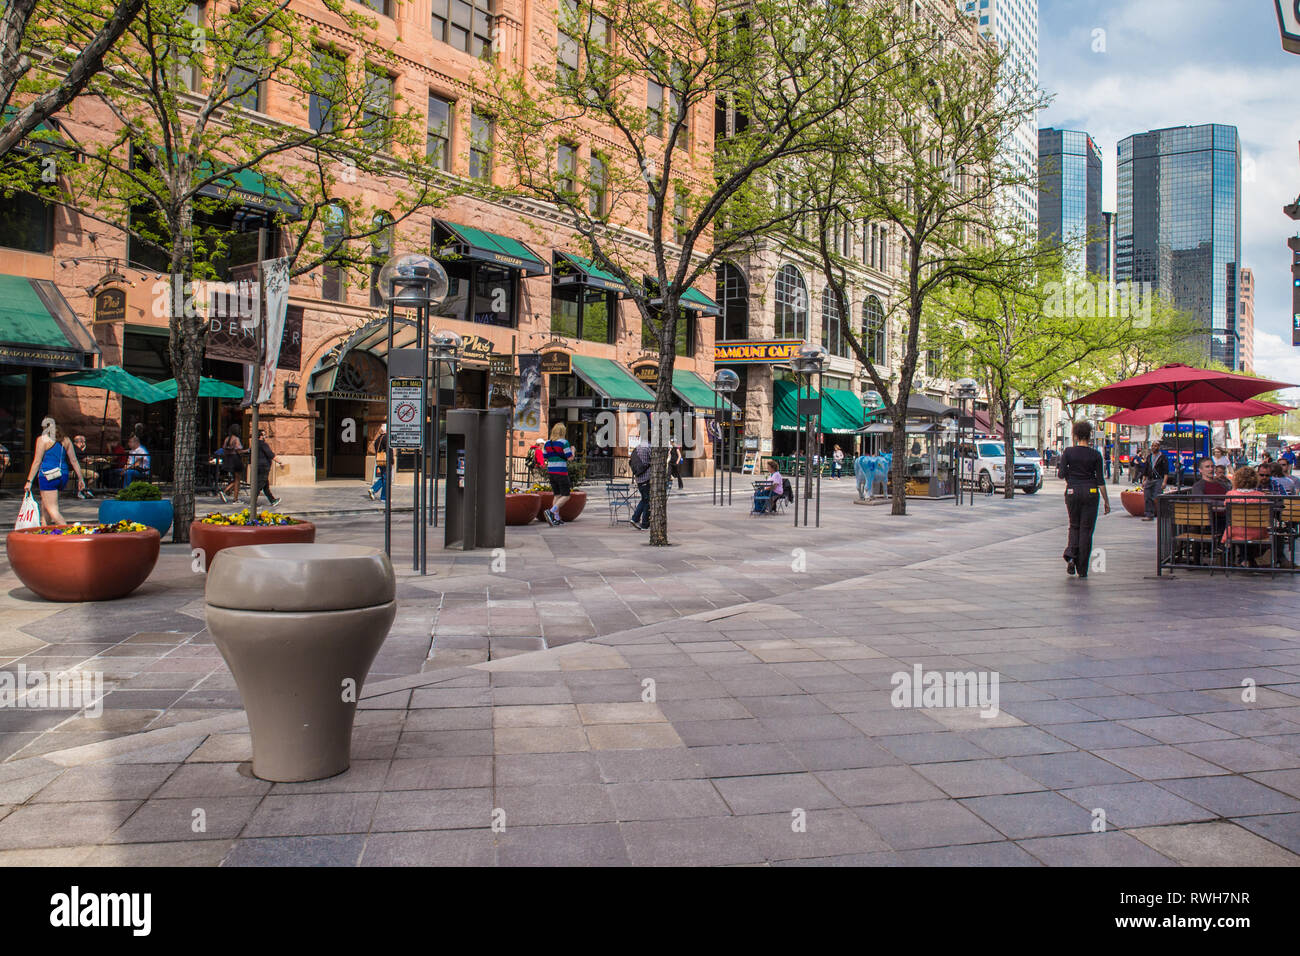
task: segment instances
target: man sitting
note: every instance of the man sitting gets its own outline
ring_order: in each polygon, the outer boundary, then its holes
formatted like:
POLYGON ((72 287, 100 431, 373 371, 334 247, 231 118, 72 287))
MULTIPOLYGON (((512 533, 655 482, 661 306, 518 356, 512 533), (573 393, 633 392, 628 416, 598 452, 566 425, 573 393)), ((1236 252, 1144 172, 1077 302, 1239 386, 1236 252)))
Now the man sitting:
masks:
POLYGON ((1229 487, 1215 479, 1215 467, 1211 458, 1203 458, 1198 461, 1197 468, 1199 477, 1196 483, 1192 486, 1190 494, 1194 496, 1216 496, 1227 495, 1229 487))
POLYGON ((133 435, 128 440, 128 452, 126 464, 123 474, 123 487, 129 487, 135 480, 146 480, 149 476, 151 462, 149 452, 137 436, 133 435))

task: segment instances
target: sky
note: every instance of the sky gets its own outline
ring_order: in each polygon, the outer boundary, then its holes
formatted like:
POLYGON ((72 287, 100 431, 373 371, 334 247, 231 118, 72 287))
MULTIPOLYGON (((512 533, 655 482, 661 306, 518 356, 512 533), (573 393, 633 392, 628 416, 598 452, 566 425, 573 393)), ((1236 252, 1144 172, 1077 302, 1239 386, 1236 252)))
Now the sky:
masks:
MULTIPOLYGON (((1282 51, 1275 0, 1039 0, 1040 87, 1055 99, 1040 116, 1040 126, 1087 131, 1097 143, 1105 160, 1103 209, 1115 209, 1117 143, 1129 135, 1163 127, 1215 123, 1237 126, 1242 147, 1242 264, 1254 270, 1256 285, 1255 369, 1258 375, 1300 384, 1300 347, 1291 346, 1291 255, 1285 241, 1300 230, 1280 209, 1300 195, 1300 113, 1295 100, 1300 84, 1300 57, 1282 51)), ((1290 390, 1286 397, 1300 399, 1300 390, 1290 390)))

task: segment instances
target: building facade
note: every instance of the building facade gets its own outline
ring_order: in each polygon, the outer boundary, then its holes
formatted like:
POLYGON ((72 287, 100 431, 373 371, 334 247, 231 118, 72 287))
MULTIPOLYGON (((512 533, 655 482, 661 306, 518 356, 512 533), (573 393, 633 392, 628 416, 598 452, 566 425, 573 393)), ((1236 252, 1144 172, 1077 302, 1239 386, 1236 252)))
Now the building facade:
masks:
MULTIPOLYGON (((1032 90, 1037 90, 1039 80, 1038 27, 1038 0, 963 0, 964 11, 976 20, 980 33, 994 40, 1007 56, 1007 64, 1012 74, 1032 90)), ((1039 196, 1037 187, 1039 147, 1037 119, 1035 115, 1027 118, 1016 130, 1003 161, 1013 167, 1027 183, 1016 188, 1002 200, 1003 213, 1023 227, 1030 236, 1038 234, 1039 196)))
POLYGON ((1039 184, 1038 207, 1038 236, 1041 241, 1055 241, 1069 244, 1066 268, 1078 275, 1108 276, 1108 241, 1106 220, 1102 212, 1103 170, 1101 151, 1087 132, 1050 129, 1038 130, 1039 184))
POLYGON ((1148 131, 1122 140, 1118 148, 1117 213, 1115 231, 1115 270, 1117 280, 1150 284, 1176 306, 1199 320, 1206 331, 1205 357, 1233 369, 1242 368, 1239 320, 1241 257, 1241 163, 1239 138, 1235 127, 1213 124, 1148 131))
MULTIPOLYGON (((654 375, 639 313, 621 283, 578 255, 579 239, 556 207, 519 198, 477 199, 472 190, 378 230, 369 242, 370 274, 326 265, 293 278, 275 393, 260 409, 263 427, 283 466, 272 475, 280 485, 302 485, 328 479, 369 479, 374 438, 387 410, 387 314, 376 285, 378 263, 399 252, 427 252, 442 260, 451 289, 432 320, 436 329, 457 332, 465 343, 454 366, 443 363, 438 392, 441 407, 487 408, 513 406, 526 356, 551 357, 540 369, 540 418, 532 429, 513 431, 510 454, 521 455, 556 422, 565 422, 581 456, 616 455, 620 448, 595 448, 599 412, 651 408, 654 375)), ((92 453, 102 452, 134 432, 154 454, 154 478, 171 478, 175 401, 149 404, 51 381, 63 369, 117 365, 153 383, 171 377, 166 311, 157 308, 166 267, 125 232, 78 210, 20 196, 16 212, 0 216, 0 281, 11 281, 34 312, 48 313, 35 333, 15 321, 0 329, 0 438, 13 459, 5 484, 21 483, 41 418, 53 414, 67 434, 85 434, 92 453)), ((365 36, 347 35, 331 22, 330 41, 362 58, 367 45, 388 51, 390 95, 427 112, 428 154, 451 179, 510 186, 494 126, 492 103, 474 81, 486 49, 495 41, 508 70, 554 61, 559 43, 556 6, 524 0, 475 0, 462 4, 404 4, 372 0, 377 23, 365 36)), ((712 376, 715 302, 707 284, 684 301, 674 380, 682 411, 712 415, 701 391, 712 376)), ((203 376, 242 386, 241 338, 200 287, 196 300, 210 326, 203 376)), ((256 261, 256 228, 270 223, 274 202, 255 188, 237 192, 232 261, 256 261)), ((199 454, 204 465, 233 425, 249 445, 247 412, 236 402, 200 401, 199 454)), ((713 104, 694 106, 679 166, 687 176, 704 180, 712 175, 713 104)), ((92 101, 77 101, 61 122, 77 143, 107 142, 119 131, 112 114, 92 101)), ((258 94, 257 110, 272 122, 314 124, 314 106, 269 82, 258 94)), ((574 127, 570 159, 584 184, 597 152, 608 156, 617 137, 601 131, 574 127)), ((616 224, 622 247, 653 262, 644 205, 616 224)), ((405 184, 364 178, 352 187, 379 209, 405 184)), ((309 20, 330 19, 323 6, 307 0, 292 7, 309 20)), ((688 449, 688 473, 707 473, 709 454, 688 449)), ((409 344, 411 326, 399 314, 394 347, 409 344)))
POLYGON ((1253 272, 1250 268, 1242 268, 1240 276, 1240 296, 1238 326, 1240 369, 1248 373, 1254 373, 1255 287, 1253 272))

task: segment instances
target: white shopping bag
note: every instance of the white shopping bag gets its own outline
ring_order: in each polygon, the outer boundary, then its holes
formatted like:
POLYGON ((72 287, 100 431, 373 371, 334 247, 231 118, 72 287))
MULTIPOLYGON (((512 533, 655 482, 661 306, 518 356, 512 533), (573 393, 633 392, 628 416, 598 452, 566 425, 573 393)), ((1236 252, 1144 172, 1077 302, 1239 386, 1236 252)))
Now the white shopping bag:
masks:
POLYGON ((30 491, 25 494, 14 528, 18 530, 35 527, 39 527, 41 523, 39 505, 30 491))

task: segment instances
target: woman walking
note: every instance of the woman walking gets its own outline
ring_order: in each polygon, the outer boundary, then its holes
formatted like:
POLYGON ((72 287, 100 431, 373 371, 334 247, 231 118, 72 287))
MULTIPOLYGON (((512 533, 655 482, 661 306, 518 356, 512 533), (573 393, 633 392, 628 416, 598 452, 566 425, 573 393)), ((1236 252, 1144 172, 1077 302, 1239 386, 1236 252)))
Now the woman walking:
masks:
POLYGON ((77 477, 79 490, 85 491, 86 484, 71 441, 60 433, 54 419, 47 417, 41 422, 43 431, 36 441, 32 464, 27 481, 24 486, 24 495, 30 491, 33 481, 38 483, 42 523, 48 525, 61 525, 66 523, 58 507, 58 493, 66 486, 70 467, 77 477))
POLYGON ((1064 451, 1058 464, 1057 476, 1066 480, 1065 501, 1069 522, 1069 537, 1063 556, 1067 564, 1067 573, 1085 579, 1088 575, 1095 523, 1097 519, 1099 499, 1104 506, 1104 513, 1109 514, 1110 510, 1104 474, 1104 464, 1101 454, 1090 446, 1092 427, 1089 422, 1079 421, 1073 427, 1074 445, 1064 451))
POLYGON ((387 422, 380 424, 379 431, 373 443, 375 455, 375 478, 367 493, 371 500, 387 501, 388 479, 390 472, 388 461, 387 422))
POLYGON ((220 469, 230 475, 230 481, 218 494, 223 503, 238 502, 240 481, 244 468, 242 454, 244 450, 240 439, 241 427, 236 423, 230 425, 227 436, 221 447, 220 458, 220 469))

